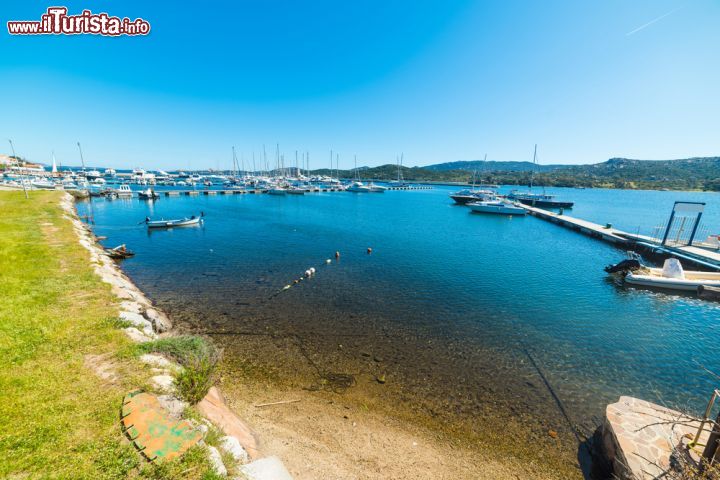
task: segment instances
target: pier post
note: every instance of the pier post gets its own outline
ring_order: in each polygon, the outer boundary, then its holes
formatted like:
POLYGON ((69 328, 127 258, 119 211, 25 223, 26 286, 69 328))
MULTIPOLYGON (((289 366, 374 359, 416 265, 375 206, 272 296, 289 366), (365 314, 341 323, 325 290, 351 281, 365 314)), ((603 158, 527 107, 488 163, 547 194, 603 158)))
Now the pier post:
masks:
POLYGON ((691 246, 694 240, 702 215, 703 211, 699 212, 695 220, 689 240, 687 244, 689 246, 691 246))
POLYGON ((675 209, 674 207, 672 211, 667 225, 661 245, 665 245, 671 228, 672 226, 675 215, 675 209))

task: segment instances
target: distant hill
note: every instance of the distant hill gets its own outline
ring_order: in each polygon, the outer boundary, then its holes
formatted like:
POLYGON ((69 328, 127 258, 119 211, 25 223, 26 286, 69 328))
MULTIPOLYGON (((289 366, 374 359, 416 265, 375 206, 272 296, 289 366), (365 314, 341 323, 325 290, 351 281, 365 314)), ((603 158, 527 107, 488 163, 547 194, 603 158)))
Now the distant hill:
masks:
POLYGON ((471 160, 467 161, 458 161, 429 165, 421 168, 434 171, 448 171, 452 170, 475 171, 530 171, 534 169, 537 171, 549 171, 564 167, 563 165, 533 165, 533 163, 528 161, 496 161, 471 160))
MULTIPOLYGON (((476 170, 479 183, 526 185, 530 182, 532 173, 534 185, 580 187, 646 189, 699 190, 720 191, 720 157, 705 157, 673 160, 640 160, 621 158, 613 158, 602 163, 586 165, 553 165, 543 166, 533 171, 531 162, 491 162, 475 161, 453 162, 422 167, 402 167, 403 179, 411 181, 460 182, 471 182, 473 174, 476 170), (476 169, 473 164, 479 165, 476 169)), ((364 179, 393 180, 397 178, 397 166, 389 164, 376 167, 358 168, 360 176, 364 179)), ((340 170, 340 176, 344 178, 354 178, 354 170, 340 170)), ((316 174, 329 174, 329 170, 317 170, 316 174)))

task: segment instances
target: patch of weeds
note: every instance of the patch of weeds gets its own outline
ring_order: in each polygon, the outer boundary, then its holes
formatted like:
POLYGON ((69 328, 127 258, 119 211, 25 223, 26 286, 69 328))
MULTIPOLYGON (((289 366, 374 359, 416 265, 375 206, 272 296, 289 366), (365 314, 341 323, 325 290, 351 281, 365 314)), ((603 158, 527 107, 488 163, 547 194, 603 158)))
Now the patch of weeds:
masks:
POLYGON ((148 353, 162 353, 172 358, 185 368, 177 374, 175 381, 179 394, 191 404, 195 404, 204 398, 213 383, 215 370, 220 358, 220 353, 210 341, 202 337, 189 335, 183 335, 162 339, 137 345, 136 350, 139 354, 148 353))
POLYGON ((103 472, 103 478, 110 479, 123 479, 128 478, 130 472, 136 469, 140 465, 139 457, 132 446, 129 444, 124 444, 117 441, 106 441, 91 453, 99 471, 103 472))
POLYGON ((118 317, 107 317, 102 321, 106 324, 113 328, 122 329, 134 326, 132 323, 126 320, 122 319, 118 317))
POLYGON ((196 446, 190 449, 178 459, 171 461, 162 461, 144 464, 139 473, 140 478, 151 480, 184 480, 188 479, 205 480, 217 480, 225 478, 215 474, 210 465, 208 457, 207 448, 196 446))

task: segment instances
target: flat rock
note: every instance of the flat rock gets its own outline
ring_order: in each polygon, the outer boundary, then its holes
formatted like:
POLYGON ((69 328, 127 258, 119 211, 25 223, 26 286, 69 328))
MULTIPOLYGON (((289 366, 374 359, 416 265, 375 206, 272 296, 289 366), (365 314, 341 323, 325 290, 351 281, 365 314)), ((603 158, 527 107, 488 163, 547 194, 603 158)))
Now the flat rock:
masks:
POLYGON ((147 365, 170 371, 177 371, 181 369, 180 365, 173 362, 158 354, 144 354, 139 357, 139 360, 147 365))
POLYGON ((170 375, 157 375, 152 377, 151 377, 150 381, 154 388, 161 391, 173 393, 175 389, 174 378, 170 375))
POLYGON ((123 329, 126 335, 134 342, 138 343, 142 343, 147 342, 153 340, 153 339, 136 328, 134 327, 128 327, 123 329))
POLYGON ((607 456, 613 467, 613 474, 619 478, 632 478, 638 480, 648 480, 662 477, 664 472, 670 468, 670 457, 673 451, 680 443, 682 437, 687 434, 694 435, 699 425, 699 421, 680 412, 633 397, 621 396, 618 402, 607 406, 605 421, 603 427, 603 447, 607 456))
POLYGON ((222 458, 218 450, 214 447, 208 445, 208 454, 210 463, 213 470, 217 475, 223 476, 227 476, 227 470, 222 460, 222 458))
POLYGON ((212 386, 205 398, 198 403, 196 407, 199 412, 211 421, 227 435, 235 437, 248 454, 251 459, 259 458, 259 453, 258 444, 255 436, 251 429, 233 412, 229 408, 226 404, 222 395, 217 387, 212 386))
POLYGON ((188 403, 178 398, 171 395, 160 395, 157 397, 161 406, 168 412, 169 416, 176 419, 180 419, 184 411, 188 407, 188 403))
POLYGON ((163 333, 172 329, 172 323, 168 317, 164 313, 157 310, 153 308, 147 308, 145 311, 145 315, 152 324, 156 333, 163 333))
POLYGON ((249 457, 248 453, 244 450, 240 443, 238 439, 232 436, 225 436, 220 439, 220 445, 221 449, 225 451, 232 456, 235 461, 241 463, 245 463, 249 462, 249 457))
POLYGON ((120 305, 120 309, 130 312, 140 314, 142 314, 143 310, 143 308, 138 302, 128 301, 122 301, 120 305))
POLYGON ((292 480, 292 477, 285 467, 281 460, 274 456, 272 456, 253 461, 253 462, 240 467, 241 472, 245 475, 248 480, 292 480))

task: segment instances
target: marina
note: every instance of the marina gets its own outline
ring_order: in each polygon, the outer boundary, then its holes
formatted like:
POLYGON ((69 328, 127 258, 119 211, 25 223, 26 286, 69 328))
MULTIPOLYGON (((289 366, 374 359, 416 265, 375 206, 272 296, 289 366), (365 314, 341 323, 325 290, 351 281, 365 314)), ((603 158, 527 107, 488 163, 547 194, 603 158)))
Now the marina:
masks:
MULTIPOLYGON (((368 401, 363 392, 373 391, 375 408, 389 409, 411 404, 421 419, 441 421, 474 435, 508 429, 518 412, 533 411, 532 417, 523 417, 522 427, 539 446, 550 440, 548 429, 575 437, 529 359, 528 353, 539 367, 574 424, 581 424, 581 435, 590 435, 605 406, 623 395, 681 405, 700 403, 714 380, 702 374, 683 375, 720 354, 710 336, 696 336, 697 330, 720 328, 720 304, 698 298, 627 288, 612 281, 601 268, 615 261, 634 241, 629 231, 642 218, 641 232, 650 232, 667 217, 677 196, 707 202, 714 194, 567 189, 551 193, 576 200, 573 212, 590 221, 524 205, 528 216, 470 215, 467 207, 452 205, 452 188, 437 186, 431 190, 388 192, 384 195, 335 195, 327 192, 281 199, 268 195, 175 196, 173 202, 112 202, 97 198, 78 204, 79 211, 93 216, 95 233, 129 245, 137 255, 122 262, 127 273, 185 329, 210 336, 224 348, 230 375, 244 376, 241 364, 234 363, 244 350, 253 350, 258 368, 274 368, 284 384, 312 388, 326 375, 352 372, 356 386, 347 389, 343 395, 368 401), (141 218, 180 218, 198 210, 205 213, 206 226, 147 235, 145 229, 130 226, 141 218), (688 342, 699 342, 698 353, 689 358, 681 354, 688 342), (605 229, 598 219, 610 219, 619 226, 605 229), (443 225, 429 236, 420 234, 432 225, 443 225), (507 302, 507 291, 522 292, 513 302, 507 302), (270 330, 274 340, 268 343, 258 333, 270 330), (295 283, 312 266, 317 273, 295 283), (385 378, 381 391, 375 377, 385 378), (167 261, 182 254, 183 262, 167 261)), ((720 217, 717 206, 710 201, 704 217, 711 223, 720 217)), ((574 446, 555 457, 571 463, 576 455, 574 446)))

